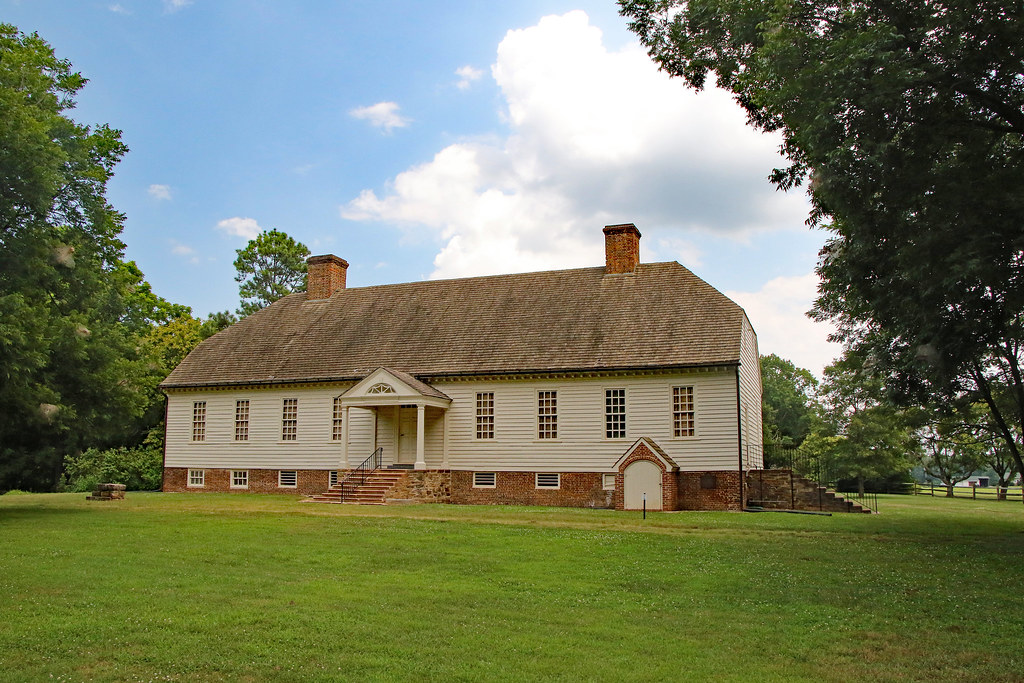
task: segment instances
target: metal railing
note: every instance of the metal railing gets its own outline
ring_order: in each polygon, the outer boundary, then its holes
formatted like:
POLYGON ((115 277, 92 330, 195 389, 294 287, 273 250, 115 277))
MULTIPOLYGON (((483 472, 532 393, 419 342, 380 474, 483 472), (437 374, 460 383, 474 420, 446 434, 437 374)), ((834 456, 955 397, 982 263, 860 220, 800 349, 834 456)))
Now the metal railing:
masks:
POLYGON ((379 447, 367 458, 359 465, 350 472, 339 484, 340 492, 340 500, 344 503, 345 497, 346 485, 354 485, 357 478, 359 481, 359 485, 365 484, 366 478, 376 470, 382 466, 382 460, 383 448, 379 447))
MULTIPOLYGON (((878 509, 877 494, 872 492, 861 494, 857 491, 841 490, 840 485, 841 476, 837 467, 829 458, 802 450, 798 447, 786 446, 779 444, 770 443, 759 446, 747 445, 744 460, 751 471, 759 468, 749 466, 761 463, 761 469, 768 470, 778 469, 789 470, 791 474, 805 478, 835 492, 846 500, 854 502, 877 513, 878 509)), ((790 504, 795 507, 796 493, 795 486, 791 478, 790 487, 790 504)), ((818 490, 818 509, 824 509, 824 491, 818 490)))

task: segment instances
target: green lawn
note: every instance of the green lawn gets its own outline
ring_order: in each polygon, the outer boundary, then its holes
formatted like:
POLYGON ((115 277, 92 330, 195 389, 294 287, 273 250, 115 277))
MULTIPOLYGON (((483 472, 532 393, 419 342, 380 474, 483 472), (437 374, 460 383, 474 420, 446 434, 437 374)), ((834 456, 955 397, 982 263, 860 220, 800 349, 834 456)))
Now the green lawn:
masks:
POLYGON ((305 504, 284 496, 130 493, 123 502, 87 502, 83 494, 0 496, 0 680, 540 680, 1024 680, 1024 612, 1018 602, 1024 579, 1024 504, 923 497, 883 497, 880 515, 811 516, 774 513, 674 513, 648 514, 548 508, 434 506, 358 507, 305 504))

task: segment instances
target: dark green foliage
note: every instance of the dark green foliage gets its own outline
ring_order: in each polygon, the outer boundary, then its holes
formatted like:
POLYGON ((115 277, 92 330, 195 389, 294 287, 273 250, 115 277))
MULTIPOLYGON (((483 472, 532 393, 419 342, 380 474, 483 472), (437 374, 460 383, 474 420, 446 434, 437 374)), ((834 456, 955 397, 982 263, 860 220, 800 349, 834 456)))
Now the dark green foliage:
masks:
POLYGON ((240 284, 239 290, 242 301, 238 313, 241 317, 250 315, 288 294, 298 291, 305 291, 307 275, 306 260, 310 254, 309 249, 286 234, 276 230, 269 230, 261 233, 243 249, 236 250, 237 258, 234 263, 237 273, 236 279, 240 284))
POLYGON ((162 422, 151 428, 142 444, 134 447, 120 447, 102 450, 93 447, 77 455, 65 457, 65 490, 80 492, 92 491, 97 483, 124 483, 128 490, 159 490, 162 481, 164 432, 164 423, 162 422))
POLYGON ((763 433, 764 443, 778 443, 788 446, 799 446, 817 422, 815 393, 819 382, 809 370, 796 367, 793 363, 774 354, 761 357, 763 433))
POLYGON ((120 141, 120 132, 103 125, 91 127, 78 124, 66 114, 86 81, 39 36, 21 34, 14 26, 0 25, 0 417, 0 489, 50 490, 58 483, 64 456, 92 446, 102 448, 139 441, 158 414, 155 371, 140 341, 152 325, 188 311, 154 296, 135 263, 122 261, 124 245, 119 239, 124 217, 107 203, 105 192, 114 167, 128 149, 120 141))
POLYGON ((223 311, 210 314, 208 318, 202 321, 199 330, 200 339, 204 340, 210 337, 238 321, 238 317, 229 311, 223 311))
POLYGON ((898 400, 909 404, 973 399, 985 402, 1019 470, 1022 464, 1017 438, 1024 421, 1021 341, 1024 337, 1024 44, 1024 19, 1019 2, 912 2, 728 0, 621 0, 620 6, 654 59, 667 71, 700 88, 709 74, 734 94, 757 128, 780 131, 790 167, 775 171, 771 179, 786 190, 810 179, 813 224, 822 224, 834 234, 822 252, 818 271, 824 280, 814 314, 838 323, 841 340, 868 353, 875 370, 898 400), (995 385, 1009 387, 1009 404, 1001 404, 992 396, 995 385))

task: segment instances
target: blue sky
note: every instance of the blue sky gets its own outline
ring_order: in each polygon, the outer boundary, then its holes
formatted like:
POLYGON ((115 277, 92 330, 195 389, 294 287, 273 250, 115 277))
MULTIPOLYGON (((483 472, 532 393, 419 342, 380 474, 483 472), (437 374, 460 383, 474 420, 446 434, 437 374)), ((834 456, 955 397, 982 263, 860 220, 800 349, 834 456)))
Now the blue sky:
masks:
POLYGON ((110 201, 127 216, 123 240, 157 293, 202 315, 239 305, 232 260, 256 230, 278 228, 306 244, 314 254, 334 253, 350 261, 349 286, 603 264, 603 224, 635 222, 642 233, 643 261, 678 260, 744 306, 757 329, 762 353, 775 352, 817 372, 838 352, 824 340, 829 329, 804 318, 815 291, 814 263, 825 234, 804 227, 808 204, 800 193, 778 194, 765 179, 779 159, 776 139, 750 130, 737 106, 718 90, 695 94, 657 71, 627 29, 613 2, 365 2, 217 0, 0 0, 0 20, 39 34, 89 79, 73 115, 83 123, 104 122, 122 130, 130 150, 110 186, 110 201))

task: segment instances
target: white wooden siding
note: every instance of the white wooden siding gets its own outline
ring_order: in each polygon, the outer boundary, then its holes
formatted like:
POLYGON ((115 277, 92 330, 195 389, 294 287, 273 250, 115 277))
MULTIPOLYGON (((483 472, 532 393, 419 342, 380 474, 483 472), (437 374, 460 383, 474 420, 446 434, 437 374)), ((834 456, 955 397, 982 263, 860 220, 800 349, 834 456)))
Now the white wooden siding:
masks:
POLYGON ((762 387, 756 334, 745 315, 743 321, 741 348, 740 387, 741 403, 740 410, 742 425, 745 467, 751 469, 763 467, 762 437, 762 387))
POLYGON ((453 469, 473 469, 523 471, 610 471, 613 463, 639 436, 649 436, 685 470, 734 470, 738 465, 735 373, 731 371, 645 377, 483 382, 434 383, 435 387, 453 399, 449 412, 449 466, 453 469), (672 386, 694 386, 696 436, 676 438, 672 435, 672 386), (626 439, 605 439, 605 389, 626 388, 626 439), (539 439, 537 431, 537 391, 557 390, 558 439, 539 439), (495 411, 495 439, 475 439, 475 396, 478 391, 494 391, 495 411))
MULTIPOLYGON (((684 470, 735 470, 737 465, 736 373, 731 370, 637 377, 463 382, 438 382, 433 385, 453 400, 446 416, 441 409, 428 407, 425 416, 425 453, 428 468, 498 471, 611 471, 612 464, 639 436, 654 439, 684 470), (695 436, 672 437, 672 390, 673 386, 694 386, 695 436), (605 389, 626 389, 626 439, 605 439, 605 389), (558 391, 558 439, 537 438, 537 392, 541 389, 558 391), (476 440, 475 408, 477 391, 495 392, 495 439, 476 440), (446 419, 448 462, 444 462, 446 419)), ((190 391, 169 393, 166 466, 199 468, 340 469, 341 443, 331 440, 333 398, 348 389, 352 384, 309 388, 190 391), (298 397, 298 432, 296 441, 281 441, 282 399, 298 397), (235 400, 250 400, 249 441, 234 442, 235 400), (206 441, 191 442, 193 401, 207 401, 206 441)), ((349 464, 353 466, 382 446, 386 464, 395 461, 394 409, 386 406, 377 411, 350 408, 349 464)), ((760 393, 757 389, 757 442, 760 438, 760 393)))

